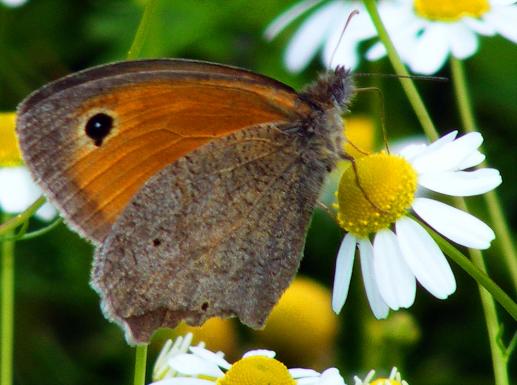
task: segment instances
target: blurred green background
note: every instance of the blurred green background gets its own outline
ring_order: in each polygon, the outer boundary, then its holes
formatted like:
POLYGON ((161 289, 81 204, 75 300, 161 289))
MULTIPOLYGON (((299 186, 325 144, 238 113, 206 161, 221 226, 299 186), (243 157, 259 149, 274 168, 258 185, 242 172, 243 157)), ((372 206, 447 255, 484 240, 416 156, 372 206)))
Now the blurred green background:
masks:
MULTIPOLYGON (((16 246, 15 384, 127 384, 132 380, 133 350, 126 345, 121 331, 102 317, 96 293, 88 286, 92 247, 61 224, 57 229, 35 240, 20 242, 16 246)), ((387 370, 393 365, 398 366, 410 384, 437 385, 444 384, 481 385, 493 383, 490 354, 485 325, 476 285, 462 270, 452 265, 458 284, 458 291, 446 301, 439 301, 419 288, 416 303, 410 310, 415 325, 408 327, 406 321, 375 323, 366 302, 359 271, 355 271, 348 302, 339 318, 342 327, 336 343, 337 353, 334 363, 350 384, 353 373, 366 373, 371 367, 387 370), (420 334, 419 341, 408 342, 416 327, 420 334)), ((105 0, 101 1, 31 0, 25 5, 14 10, 0 5, 0 111, 12 111, 25 96, 47 82, 93 65, 124 59, 131 44, 143 10, 144 1, 105 0)), ((301 19, 270 44, 261 36, 267 24, 293 1, 253 0, 214 1, 160 0, 144 45, 142 57, 181 57, 207 60, 240 66, 271 76, 297 88, 311 81, 322 68, 318 58, 302 74, 289 74, 282 65, 283 49, 301 19)), ((516 227, 517 186, 515 182, 517 113, 516 46, 501 38, 482 38, 479 54, 466 62, 469 84, 489 162, 501 171, 503 178, 499 191, 509 222, 516 227)), ((313 219, 301 271, 331 288, 333 278, 335 255, 343 233, 324 213, 317 211, 313 219)), ((390 138, 395 139, 421 133, 418 123, 396 79, 358 79, 361 86, 377 85, 385 95, 386 123, 390 138)), ((420 81, 418 86, 438 128, 444 133, 460 126, 451 83, 420 81)), ((490 274, 508 293, 513 293, 495 246, 486 253, 490 274)), ((374 95, 363 93, 357 97, 352 114, 371 114, 378 102, 374 95)), ((357 71, 394 73, 387 61, 373 63, 364 62, 357 71)), ((250 348, 250 332, 240 327, 241 348, 250 348)), ((478 215, 485 218, 481 198, 469 199, 478 215)), ((505 341, 515 328, 515 324, 501 311, 506 326, 505 341)), ((450 73, 445 69, 438 75, 447 77, 450 73)), ((296 366, 298 362, 288 362, 289 366, 296 366)))

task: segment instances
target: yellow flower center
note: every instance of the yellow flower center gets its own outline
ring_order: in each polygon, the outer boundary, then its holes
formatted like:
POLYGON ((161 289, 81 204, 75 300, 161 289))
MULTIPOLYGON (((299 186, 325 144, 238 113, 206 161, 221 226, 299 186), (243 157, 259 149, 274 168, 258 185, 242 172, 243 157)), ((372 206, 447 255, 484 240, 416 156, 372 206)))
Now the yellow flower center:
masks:
POLYGON ((284 365, 276 359, 263 356, 250 356, 241 359, 232 365, 226 374, 215 383, 218 385, 262 385, 266 384, 271 385, 295 385, 296 383, 284 365))
POLYGON ((490 4, 488 0, 458 0, 454 1, 448 0, 414 0, 414 8, 416 13, 424 18, 436 21, 455 22, 465 17, 472 17, 476 18, 481 16, 490 10, 490 4))
POLYGON ((13 111, 8 113, 0 113, 0 136, 1 140, 0 145, 0 167, 17 166, 23 163, 15 132, 15 125, 16 115, 13 111))
POLYGON ((396 380, 384 378, 379 378, 369 384, 371 385, 401 385, 401 382, 400 382, 396 380))
POLYGON ((403 215, 412 204, 417 186, 417 174, 411 165, 402 157, 383 153, 376 153, 356 160, 357 176, 353 167, 347 168, 342 175, 337 192, 338 208, 337 222, 347 231, 357 236, 362 237, 388 227, 403 215))

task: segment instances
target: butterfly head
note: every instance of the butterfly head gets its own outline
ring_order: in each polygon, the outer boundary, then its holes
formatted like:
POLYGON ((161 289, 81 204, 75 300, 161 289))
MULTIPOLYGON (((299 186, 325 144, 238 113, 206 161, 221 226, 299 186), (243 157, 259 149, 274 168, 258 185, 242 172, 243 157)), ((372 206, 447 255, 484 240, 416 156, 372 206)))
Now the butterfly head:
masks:
POLYGON ((348 106, 355 92, 351 71, 342 66, 337 66, 334 70, 330 70, 320 75, 316 81, 305 88, 301 94, 301 96, 318 104, 320 108, 325 110, 331 108, 337 108, 342 112, 346 112, 348 106))

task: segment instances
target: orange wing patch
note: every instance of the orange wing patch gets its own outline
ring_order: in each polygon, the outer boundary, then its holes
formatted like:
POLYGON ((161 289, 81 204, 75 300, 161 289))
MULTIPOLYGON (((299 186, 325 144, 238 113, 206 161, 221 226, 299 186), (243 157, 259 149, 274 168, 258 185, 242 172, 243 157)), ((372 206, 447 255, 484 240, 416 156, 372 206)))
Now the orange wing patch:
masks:
MULTIPOLYGON (((266 122, 278 122, 296 119, 297 102, 293 95, 251 82, 238 82, 230 80, 209 79, 193 81, 183 80, 166 83, 162 81, 123 86, 88 100, 76 112, 80 124, 72 141, 80 144, 69 160, 65 173, 76 187, 67 200, 77 200, 81 227, 94 228, 104 223, 110 227, 126 205, 147 180, 165 166, 215 138, 227 135, 234 131, 266 122), (113 117, 113 129, 99 147, 85 134, 84 127, 88 118, 101 111, 113 117)), ((98 228, 102 232, 109 230, 98 228)))

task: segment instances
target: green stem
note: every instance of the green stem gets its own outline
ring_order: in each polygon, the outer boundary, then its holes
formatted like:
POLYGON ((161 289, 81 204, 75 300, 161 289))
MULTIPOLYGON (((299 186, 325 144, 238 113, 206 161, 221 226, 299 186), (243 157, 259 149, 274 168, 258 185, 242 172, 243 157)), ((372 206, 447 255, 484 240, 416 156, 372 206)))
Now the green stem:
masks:
MULTIPOLYGON (((497 235, 496 240, 502 253, 502 255, 516 292, 517 292, 517 253, 510 234, 509 227, 506 220, 498 197, 496 192, 492 191, 484 195, 485 203, 487 207, 491 222, 497 235)), ((477 129, 467 84, 463 63, 459 59, 451 58, 451 69, 453 82, 461 118, 466 132, 477 132, 477 129)), ((484 161, 480 167, 487 167, 484 161)))
POLYGON ((495 299, 517 321, 517 304, 512 300, 510 296, 501 289, 486 273, 475 261, 474 263, 451 244, 423 222, 419 223, 424 226, 443 251, 464 270, 495 299))
POLYGON ((137 345, 135 349, 135 366, 134 381, 134 385, 145 385, 146 369, 147 345, 137 345))
POLYGON ((144 12, 139 25, 133 41, 127 55, 128 60, 136 59, 140 57, 143 46, 146 36, 148 32, 150 21, 155 10, 157 4, 157 0, 148 0, 145 7, 144 12))
POLYGON ((482 255, 479 250, 469 250, 472 262, 448 242, 424 223, 420 222, 425 227, 442 250, 474 279, 479 285, 480 296, 489 338, 495 381, 495 385, 509 385, 507 369, 508 356, 505 349, 499 343, 501 332, 494 301, 495 298, 508 312, 517 321, 517 304, 496 284, 490 278, 487 274, 482 255))
MULTIPOLYGON (((13 331, 14 309, 14 242, 3 242, 1 246, 2 268, 2 279, 1 286, 2 290, 1 299, 1 339, 0 382, 1 385, 12 385, 13 345, 13 331)), ((2 217, 7 218, 5 214, 2 217)))
MULTIPOLYGON (((483 287, 479 286, 480 297, 484 313, 487 330, 489 337, 489 343, 491 352, 494 375, 496 385, 510 385, 507 368, 508 360, 505 349, 500 342, 502 331, 500 321, 499 323, 496 307, 494 301, 494 297, 493 293, 487 291, 483 287)), ((470 256, 475 265, 479 267, 482 271, 486 271, 486 267, 484 261, 482 253, 478 250, 473 250, 469 250, 470 256)))
MULTIPOLYGON (((145 7, 144 11, 130 49, 126 58, 130 60, 140 57, 143 45, 148 31, 152 16, 155 11, 157 4, 157 0, 148 0, 145 7)), ((147 345, 137 345, 135 351, 134 385, 145 385, 146 373, 147 345)))
MULTIPOLYGON (((494 299, 506 308, 494 295, 493 292, 489 293, 480 286, 479 288, 481 301, 483 308, 488 333, 493 365, 495 381, 496 385, 509 385, 508 370, 507 371, 508 357, 505 350, 499 340, 502 333, 501 327, 498 317, 494 299)), ((452 57, 451 62, 451 68, 456 97, 460 114, 465 131, 470 132, 477 132, 474 114, 470 97, 467 86, 466 78, 463 64, 458 60, 452 57)), ((487 204, 492 223, 498 233, 498 240, 501 232, 508 233, 501 208, 498 202, 494 192, 490 194, 485 194, 485 201, 487 204)), ((502 250, 510 270, 515 287, 517 280, 515 261, 508 260, 511 254, 515 260, 515 254, 509 234, 507 234, 510 248, 505 249, 508 245, 502 246, 502 250)), ((482 253, 478 250, 468 250, 475 267, 476 266, 485 273, 487 271, 484 259, 482 253)), ((467 210, 466 202, 462 199, 457 199, 457 206, 462 209, 467 210)), ((487 166, 484 162, 481 167, 487 166)))
POLYGON ((467 87, 465 72, 461 61, 453 57, 450 60, 453 83, 459 110, 465 132, 477 132, 477 130, 473 113, 471 106, 472 105, 467 87))
POLYGON ((439 136, 437 131, 423 102, 413 82, 410 78, 406 78, 411 75, 409 73, 403 64, 390 38, 377 10, 375 0, 363 0, 363 1, 372 21, 375 26, 380 39, 386 48, 389 59, 397 74, 406 77, 400 79, 401 84, 420 122, 427 137, 432 141, 436 140, 439 136))
POLYGON ((17 215, 6 221, 0 225, 0 236, 6 235, 11 232, 19 226, 26 222, 45 202, 45 198, 43 195, 34 202, 34 203, 21 213, 17 215))
MULTIPOLYGON (((19 231, 17 235, 0 237, 0 242, 7 241, 19 241, 30 240, 41 236, 49 232, 58 226, 63 222, 63 218, 57 218, 51 223, 43 228, 27 233, 24 231, 19 231)), ((29 222, 24 222, 27 223, 29 222)))

